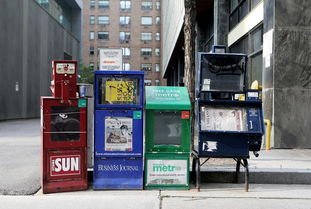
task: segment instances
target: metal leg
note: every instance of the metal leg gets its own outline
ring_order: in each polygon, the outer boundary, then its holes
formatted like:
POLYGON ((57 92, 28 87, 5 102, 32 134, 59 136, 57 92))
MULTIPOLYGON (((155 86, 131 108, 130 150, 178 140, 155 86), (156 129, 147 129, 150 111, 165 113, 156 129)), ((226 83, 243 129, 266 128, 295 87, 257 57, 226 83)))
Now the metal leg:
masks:
POLYGON ((245 191, 248 192, 249 188, 249 172, 248 163, 247 159, 243 159, 243 163, 245 168, 245 191))
POLYGON ((200 170, 200 158, 196 158, 196 164, 195 162, 196 168, 196 188, 199 193, 200 190, 201 177, 200 170))
POLYGON ((240 159, 236 159, 237 164, 236 165, 236 173, 235 177, 236 179, 235 178, 237 184, 239 181, 239 175, 240 171, 241 159, 239 158, 240 159))
POLYGON ((193 173, 191 180, 193 184, 196 184, 196 168, 195 170, 196 164, 196 159, 195 161, 196 157, 194 156, 193 155, 192 164, 192 175, 193 173))

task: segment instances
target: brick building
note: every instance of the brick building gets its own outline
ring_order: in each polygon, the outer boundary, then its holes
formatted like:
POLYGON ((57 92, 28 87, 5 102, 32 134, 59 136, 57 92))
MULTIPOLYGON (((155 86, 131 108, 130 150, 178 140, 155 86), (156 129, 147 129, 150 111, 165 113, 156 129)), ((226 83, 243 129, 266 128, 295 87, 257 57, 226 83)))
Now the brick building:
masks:
POLYGON ((161 69, 160 65, 161 49, 161 5, 160 0, 83 0, 83 6, 82 61, 85 65, 93 66, 95 70, 99 68, 99 48, 123 48, 123 70, 140 70, 146 72, 145 81, 146 85, 165 85, 165 81, 161 79, 161 69))

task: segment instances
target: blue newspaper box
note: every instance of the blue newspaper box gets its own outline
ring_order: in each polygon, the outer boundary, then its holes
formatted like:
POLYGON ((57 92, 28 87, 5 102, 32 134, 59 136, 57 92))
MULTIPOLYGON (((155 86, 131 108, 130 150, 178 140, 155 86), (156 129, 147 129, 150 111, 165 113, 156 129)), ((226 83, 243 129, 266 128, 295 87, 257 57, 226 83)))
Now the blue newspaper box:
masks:
POLYGON ((143 117, 144 73, 139 71, 95 71, 95 110, 94 141, 94 164, 93 189, 143 189, 143 117))
POLYGON ((260 150, 262 138, 264 131, 262 104, 258 90, 248 90, 245 84, 247 72, 247 56, 244 54, 222 53, 199 53, 200 65, 198 75, 199 85, 196 93, 196 109, 198 118, 199 132, 198 149, 193 151, 193 168, 196 172, 196 187, 200 189, 200 167, 210 158, 232 158, 237 162, 236 171, 236 180, 240 170, 240 165, 245 166, 246 191, 248 191, 248 176, 249 178, 248 164, 249 152, 252 151, 258 156, 257 151, 260 150), (200 163, 200 158, 208 158, 204 163, 200 163))

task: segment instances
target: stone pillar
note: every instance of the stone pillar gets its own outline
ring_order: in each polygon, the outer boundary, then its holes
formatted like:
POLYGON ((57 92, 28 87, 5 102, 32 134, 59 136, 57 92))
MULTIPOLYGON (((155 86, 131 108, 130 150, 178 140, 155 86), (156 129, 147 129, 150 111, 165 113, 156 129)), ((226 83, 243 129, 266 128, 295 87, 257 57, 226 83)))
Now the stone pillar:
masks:
POLYGON ((272 119, 274 130, 274 146, 277 148, 311 148, 311 113, 310 109, 311 99, 311 61, 310 57, 311 51, 311 0, 298 0, 294 1, 290 0, 265 0, 264 41, 264 74, 263 72, 264 82, 265 116, 272 119), (269 52, 266 47, 270 38, 268 33, 271 29, 273 30, 272 37, 272 52, 270 58, 267 58, 269 52))
POLYGON ((227 47, 227 38, 229 27, 229 1, 227 0, 214 0, 214 45, 226 45, 227 47))

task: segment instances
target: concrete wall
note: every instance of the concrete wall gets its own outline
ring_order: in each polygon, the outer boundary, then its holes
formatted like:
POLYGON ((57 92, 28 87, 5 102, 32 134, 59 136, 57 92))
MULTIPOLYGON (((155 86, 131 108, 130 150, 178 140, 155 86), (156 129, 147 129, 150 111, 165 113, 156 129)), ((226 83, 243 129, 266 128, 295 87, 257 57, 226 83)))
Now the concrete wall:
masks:
POLYGON ((50 95, 49 87, 51 78, 51 61, 54 59, 63 59, 65 52, 73 57, 73 59, 79 59, 79 41, 51 16, 33 0, 7 0, 0 2, 1 11, 0 16, 0 64, 0 120, 22 118, 38 117, 40 114, 40 96, 45 95, 50 95))
POLYGON ((270 14, 270 20, 265 20, 265 25, 267 22, 267 29, 274 21, 273 28, 273 49, 271 57, 271 69, 265 69, 264 74, 264 78, 271 77, 270 82, 266 82, 266 86, 271 88, 265 92, 265 99, 271 99, 270 102, 266 102, 266 107, 267 115, 271 114, 274 127, 274 146, 277 148, 311 148, 311 113, 310 109, 311 99, 311 61, 310 57, 311 51, 311 0, 299 0, 295 1, 289 0, 275 0, 265 6, 265 19, 269 13, 274 12, 274 14, 270 14))
POLYGON ((163 72, 162 70, 163 75, 164 75, 172 55, 175 46, 179 36, 181 30, 183 25, 185 11, 184 4, 184 0, 162 0, 161 2, 162 14, 162 66, 163 72))

